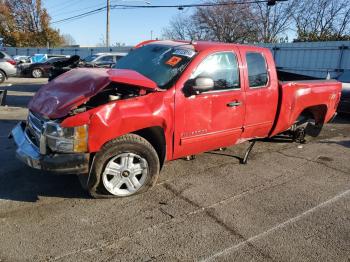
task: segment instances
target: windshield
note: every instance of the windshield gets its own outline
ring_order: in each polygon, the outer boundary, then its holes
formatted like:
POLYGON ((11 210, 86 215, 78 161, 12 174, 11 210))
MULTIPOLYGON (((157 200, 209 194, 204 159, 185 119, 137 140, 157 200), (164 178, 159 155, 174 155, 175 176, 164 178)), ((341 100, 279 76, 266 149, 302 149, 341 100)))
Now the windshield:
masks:
POLYGON ((114 67, 118 69, 128 69, 133 70, 147 77, 152 80, 161 88, 167 88, 169 84, 171 84, 172 80, 182 72, 195 55, 195 51, 191 49, 164 45, 156 44, 151 44, 136 49, 132 51, 126 56, 120 59, 114 67))
POLYGON ((98 57, 100 56, 97 55, 89 55, 91 56, 87 56, 87 57, 82 60, 86 62, 91 62, 98 57))

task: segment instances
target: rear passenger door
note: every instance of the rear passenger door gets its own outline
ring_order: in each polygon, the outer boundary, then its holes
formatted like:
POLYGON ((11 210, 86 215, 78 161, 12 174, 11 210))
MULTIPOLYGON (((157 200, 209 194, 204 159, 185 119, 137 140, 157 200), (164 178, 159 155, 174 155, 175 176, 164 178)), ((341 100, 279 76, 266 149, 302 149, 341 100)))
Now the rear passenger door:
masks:
POLYGON ((240 51, 245 68, 246 111, 246 114, 244 124, 244 133, 242 134, 242 138, 251 138, 266 137, 271 129, 275 119, 278 102, 278 85, 275 68, 269 68, 269 64, 268 61, 273 61, 273 57, 269 51, 262 49, 247 48, 240 51))

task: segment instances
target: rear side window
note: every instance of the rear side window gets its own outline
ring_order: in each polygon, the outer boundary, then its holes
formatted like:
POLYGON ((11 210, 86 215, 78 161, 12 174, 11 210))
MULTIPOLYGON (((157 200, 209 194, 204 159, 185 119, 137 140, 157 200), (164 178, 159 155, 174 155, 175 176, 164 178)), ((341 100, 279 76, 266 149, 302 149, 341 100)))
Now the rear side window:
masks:
POLYGON ((0 59, 4 58, 5 56, 1 51, 0 54, 0 59))
POLYGON ((260 53, 252 52, 246 54, 247 64, 248 70, 249 86, 252 88, 259 88, 264 87, 267 85, 268 81, 268 75, 265 57, 260 53))

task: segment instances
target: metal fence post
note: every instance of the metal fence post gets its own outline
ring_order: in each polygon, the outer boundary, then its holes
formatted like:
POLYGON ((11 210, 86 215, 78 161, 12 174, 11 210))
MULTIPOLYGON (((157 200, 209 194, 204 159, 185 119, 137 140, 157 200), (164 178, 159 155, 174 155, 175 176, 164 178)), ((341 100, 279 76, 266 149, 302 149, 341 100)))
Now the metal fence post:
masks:
POLYGON ((349 47, 344 45, 344 44, 340 46, 339 47, 340 52, 339 54, 338 65, 338 69, 337 67, 336 72, 342 72, 343 68, 342 70, 342 64, 344 52, 345 49, 346 51, 349 47))
POLYGON ((3 89, 5 90, 0 90, 0 106, 5 106, 6 104, 7 89, 3 89))

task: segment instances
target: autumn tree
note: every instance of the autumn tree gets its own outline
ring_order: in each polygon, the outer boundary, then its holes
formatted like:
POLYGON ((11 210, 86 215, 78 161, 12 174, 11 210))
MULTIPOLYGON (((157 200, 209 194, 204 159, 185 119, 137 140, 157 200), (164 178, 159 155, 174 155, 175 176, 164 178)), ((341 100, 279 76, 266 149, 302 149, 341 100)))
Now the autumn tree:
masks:
POLYGON ((43 47, 49 45, 52 47, 61 45, 63 43, 63 39, 60 35, 59 31, 54 29, 49 25, 50 21, 50 17, 48 14, 46 9, 42 8, 41 0, 31 1, 33 0, 4 0, 0 5, 0 34, 4 39, 4 43, 8 45, 22 47, 34 46, 37 47, 43 47))

